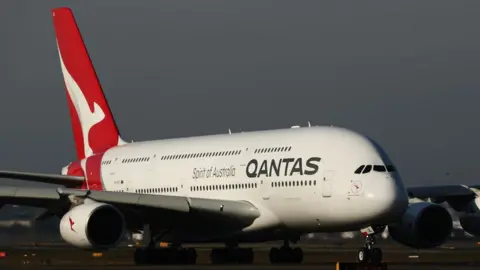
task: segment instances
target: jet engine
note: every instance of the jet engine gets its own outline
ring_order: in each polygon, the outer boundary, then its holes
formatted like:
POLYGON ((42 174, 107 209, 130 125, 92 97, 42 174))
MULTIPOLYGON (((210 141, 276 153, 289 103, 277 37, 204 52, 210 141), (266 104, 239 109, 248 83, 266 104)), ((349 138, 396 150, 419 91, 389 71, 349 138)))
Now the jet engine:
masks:
POLYGON ((480 198, 476 198, 470 202, 467 206, 465 210, 465 213, 460 214, 459 217, 459 221, 464 231, 474 236, 479 237, 480 237, 480 198))
POLYGON ((63 216, 60 222, 60 234, 65 241, 79 248, 99 250, 115 247, 119 242, 123 240, 126 230, 125 220, 123 215, 118 209, 111 205, 103 203, 93 202, 89 202, 73 208, 63 216))
POLYGON ((447 209, 439 205, 426 202, 410 204, 399 222, 391 225, 389 225, 389 234, 394 240, 404 245, 414 248, 431 248, 436 247, 444 243, 450 235, 453 229, 453 220, 447 209))

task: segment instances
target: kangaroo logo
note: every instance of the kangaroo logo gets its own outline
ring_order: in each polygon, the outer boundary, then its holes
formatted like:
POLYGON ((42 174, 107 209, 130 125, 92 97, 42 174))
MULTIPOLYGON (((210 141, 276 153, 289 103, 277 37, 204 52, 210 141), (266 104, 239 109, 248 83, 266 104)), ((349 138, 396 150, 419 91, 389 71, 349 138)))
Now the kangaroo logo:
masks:
POLYGON ((91 111, 87 100, 84 94, 78 85, 65 66, 60 50, 58 49, 61 66, 64 77, 65 84, 69 95, 71 99, 81 123, 81 127, 84 146, 84 153, 86 157, 92 155, 93 151, 88 141, 88 134, 91 128, 95 125, 99 123, 105 118, 105 114, 101 107, 96 103, 94 101, 93 108, 93 112, 91 111))
POLYGON ((74 228, 73 227, 73 226, 75 223, 71 218, 70 216, 69 219, 70 227, 71 231, 76 232, 74 228))

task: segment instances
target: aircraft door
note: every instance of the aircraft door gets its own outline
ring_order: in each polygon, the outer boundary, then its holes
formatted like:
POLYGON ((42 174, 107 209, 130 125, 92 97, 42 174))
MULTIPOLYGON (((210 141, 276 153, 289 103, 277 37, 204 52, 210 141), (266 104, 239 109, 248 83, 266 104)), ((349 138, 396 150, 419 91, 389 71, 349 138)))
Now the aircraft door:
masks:
POLYGON ((119 165, 121 162, 119 158, 114 158, 111 164, 105 167, 105 173, 109 179, 113 180, 113 184, 114 184, 111 189, 111 190, 116 191, 131 192, 129 190, 128 179, 125 175, 120 172, 118 172, 119 168, 119 165))
POLYGON ((191 189, 190 179, 182 178, 179 182, 180 185, 178 187, 178 194, 181 196, 189 197, 189 196, 191 189))
POLYGON ((265 178, 267 179, 263 179, 257 182, 258 185, 260 185, 261 195, 263 200, 269 200, 272 198, 273 192, 272 186, 272 182, 270 178, 265 178))
POLYGON ((135 193, 135 191, 133 187, 132 179, 131 178, 127 178, 129 179, 125 181, 121 180, 125 183, 125 191, 131 193, 135 193))
POLYGON ((334 177, 335 173, 334 171, 330 170, 324 172, 322 184, 322 196, 327 198, 332 196, 332 181, 334 177))

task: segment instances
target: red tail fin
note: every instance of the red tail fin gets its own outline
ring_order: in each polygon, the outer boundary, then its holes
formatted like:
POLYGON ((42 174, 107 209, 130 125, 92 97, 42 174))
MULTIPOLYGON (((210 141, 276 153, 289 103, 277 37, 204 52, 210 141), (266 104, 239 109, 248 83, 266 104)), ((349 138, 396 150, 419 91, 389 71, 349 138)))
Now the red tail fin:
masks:
POLYGON ((69 8, 62 7, 53 9, 52 13, 62 71, 66 87, 74 137, 78 158, 79 160, 94 154, 103 152, 114 146, 125 143, 120 137, 117 127, 98 79, 72 12, 69 8))

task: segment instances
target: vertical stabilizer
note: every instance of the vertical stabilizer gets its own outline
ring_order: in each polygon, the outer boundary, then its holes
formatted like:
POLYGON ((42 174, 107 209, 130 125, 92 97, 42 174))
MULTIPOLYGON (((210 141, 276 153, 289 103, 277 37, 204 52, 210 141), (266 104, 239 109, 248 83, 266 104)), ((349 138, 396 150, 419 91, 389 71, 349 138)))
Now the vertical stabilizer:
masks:
POLYGON ((67 92, 67 96, 78 159, 82 159, 91 155, 104 152, 110 148, 125 143, 121 138, 119 132, 97 76, 71 9, 64 7, 52 9, 53 21, 54 25, 61 67, 67 92))

